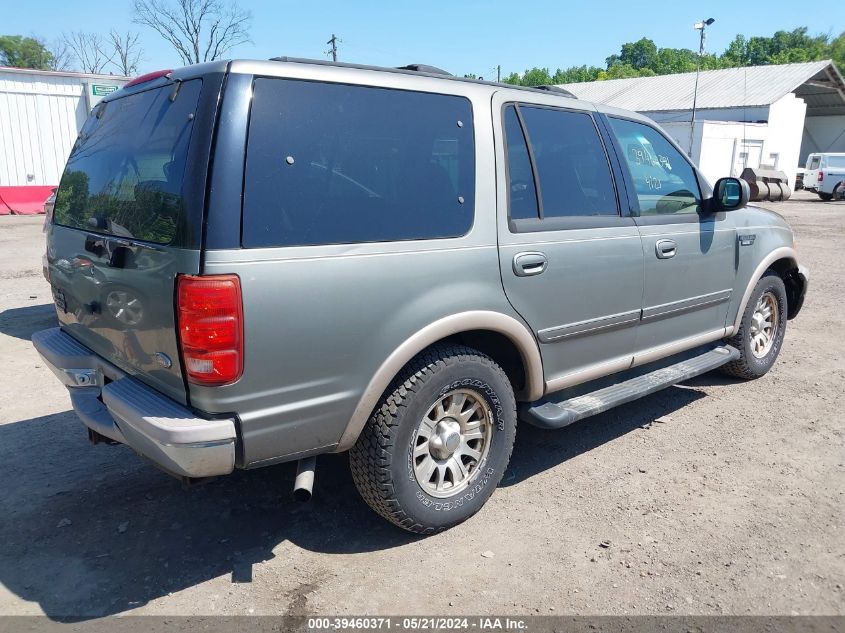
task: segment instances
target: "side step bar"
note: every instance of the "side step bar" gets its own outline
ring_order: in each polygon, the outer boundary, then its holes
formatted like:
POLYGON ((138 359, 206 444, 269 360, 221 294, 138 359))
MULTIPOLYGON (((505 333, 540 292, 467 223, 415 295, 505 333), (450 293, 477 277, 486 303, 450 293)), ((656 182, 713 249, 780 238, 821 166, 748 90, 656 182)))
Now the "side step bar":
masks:
POLYGON ((550 429, 562 428, 584 418, 601 413, 615 407, 635 400, 717 368, 722 365, 739 358, 739 351, 732 346, 722 345, 683 361, 637 376, 598 390, 558 402, 545 399, 526 405, 521 409, 522 417, 528 422, 538 427, 550 429))

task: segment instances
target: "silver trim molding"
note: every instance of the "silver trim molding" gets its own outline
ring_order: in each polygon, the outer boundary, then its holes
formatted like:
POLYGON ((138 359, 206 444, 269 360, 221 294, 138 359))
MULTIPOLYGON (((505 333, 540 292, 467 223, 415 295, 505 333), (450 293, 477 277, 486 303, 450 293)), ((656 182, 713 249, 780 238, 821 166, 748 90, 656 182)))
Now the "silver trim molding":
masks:
POLYGON ((728 301, 732 293, 732 289, 725 289, 720 291, 714 292, 664 304, 644 308, 642 317, 643 321, 672 316, 677 314, 707 307, 728 301))
POLYGON ((640 309, 625 312, 587 320, 570 324, 543 329, 538 332, 539 340, 543 343, 549 343, 575 336, 592 333, 597 331, 626 326, 634 326, 640 319, 641 311, 640 309))

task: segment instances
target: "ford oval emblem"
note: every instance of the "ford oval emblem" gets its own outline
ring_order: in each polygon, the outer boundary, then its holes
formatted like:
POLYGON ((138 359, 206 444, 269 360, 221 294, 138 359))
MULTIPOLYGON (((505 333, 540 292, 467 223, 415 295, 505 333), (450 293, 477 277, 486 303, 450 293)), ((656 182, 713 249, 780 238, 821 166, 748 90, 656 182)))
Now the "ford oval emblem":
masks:
POLYGON ((167 354, 161 352, 157 352, 154 356, 157 363, 165 368, 169 368, 172 366, 172 362, 170 358, 167 354))

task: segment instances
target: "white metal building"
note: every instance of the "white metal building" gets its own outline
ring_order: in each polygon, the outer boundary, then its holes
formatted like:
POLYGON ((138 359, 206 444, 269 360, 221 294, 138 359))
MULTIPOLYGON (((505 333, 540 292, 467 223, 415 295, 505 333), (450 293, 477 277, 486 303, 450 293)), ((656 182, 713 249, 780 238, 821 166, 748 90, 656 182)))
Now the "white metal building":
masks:
POLYGON ((57 186, 70 150, 90 110, 103 97, 128 82, 129 78, 113 76, 0 67, 0 213, 12 210, 21 212, 29 198, 39 198, 45 189, 57 186))
POLYGON ((690 155, 711 182, 728 175, 738 176, 745 167, 771 166, 786 172, 793 189, 795 176, 810 152, 845 152, 845 80, 830 60, 816 62, 736 68, 700 72, 695 125, 691 135, 691 115, 696 73, 687 73, 649 77, 566 84, 562 86, 580 98, 639 112, 657 121, 690 155))

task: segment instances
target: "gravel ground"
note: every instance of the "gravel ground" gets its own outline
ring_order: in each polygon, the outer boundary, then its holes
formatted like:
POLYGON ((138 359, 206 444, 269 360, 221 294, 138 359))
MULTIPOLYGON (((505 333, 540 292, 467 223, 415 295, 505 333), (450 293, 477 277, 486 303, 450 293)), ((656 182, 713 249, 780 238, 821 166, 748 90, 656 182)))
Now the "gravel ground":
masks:
POLYGON ((48 286, 41 276, 42 218, 0 217, 0 354, 6 367, 0 387, 0 613, 93 616, 108 614, 587 614, 845 614, 845 445, 844 441, 845 319, 842 308, 845 273, 845 203, 823 203, 803 192, 775 207, 796 230, 799 255, 812 271, 810 292, 800 318, 789 323, 785 345, 775 369, 757 382, 739 383, 711 374, 553 433, 521 425, 510 468, 497 492, 478 516, 444 534, 420 539, 387 525, 358 499, 343 455, 320 457, 314 500, 304 506, 291 500, 292 464, 237 474, 188 491, 123 447, 90 446, 65 392, 31 347, 30 334, 55 322, 48 286))

